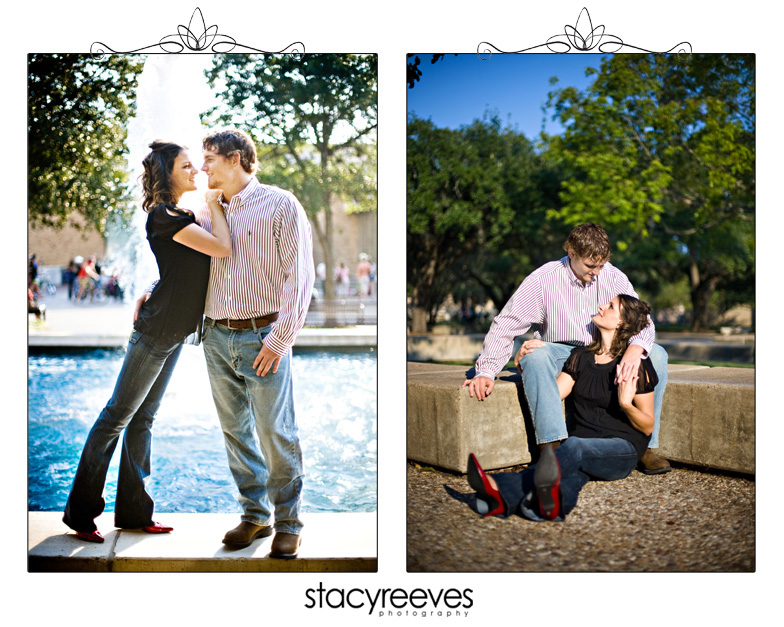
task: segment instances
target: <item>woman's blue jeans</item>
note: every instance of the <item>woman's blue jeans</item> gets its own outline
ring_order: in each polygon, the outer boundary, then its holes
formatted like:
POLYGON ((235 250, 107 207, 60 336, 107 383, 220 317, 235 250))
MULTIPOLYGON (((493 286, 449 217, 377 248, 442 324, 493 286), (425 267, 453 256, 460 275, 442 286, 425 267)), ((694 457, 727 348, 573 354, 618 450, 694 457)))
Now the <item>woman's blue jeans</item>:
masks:
POLYGON ((303 524, 299 517, 303 482, 303 462, 294 410, 290 352, 282 357, 274 374, 271 368, 264 377, 257 376, 252 364, 262 347, 264 337, 271 331, 271 326, 255 329, 233 330, 208 319, 205 324, 203 343, 213 397, 223 432, 229 467, 239 491, 239 502, 243 510, 242 520, 265 526, 271 524, 273 507, 276 532, 299 534, 303 524))
POLYGON ((103 490, 109 465, 121 432, 125 429, 122 447, 115 508, 115 526, 122 528, 139 528, 153 524, 154 502, 146 490, 145 484, 150 475, 150 461, 152 438, 151 428, 180 353, 182 343, 162 340, 133 330, 113 393, 88 435, 70 494, 66 503, 63 521, 74 530, 88 532, 96 530, 94 521, 104 510, 103 490))
MULTIPOLYGON (((564 364, 574 347, 564 344, 547 342, 544 347, 537 349, 521 358, 523 388, 531 414, 537 443, 541 444, 562 440, 567 437, 567 426, 564 420, 563 407, 555 380, 561 372, 564 364)), ((666 352, 660 345, 653 344, 649 357, 660 380, 654 390, 654 414, 655 422, 649 445, 650 448, 658 448, 658 438, 663 397, 667 382, 668 364, 668 357, 666 352)))
MULTIPOLYGON (((638 461, 638 455, 634 446, 627 440, 620 438, 591 438, 569 437, 555 450, 561 473, 560 485, 561 511, 562 517, 571 512, 576 505, 580 491, 591 479, 610 481, 627 477, 634 469, 638 461)), ((532 520, 539 521, 543 520, 538 514, 534 481, 535 464, 520 473, 500 473, 492 475, 497 483, 502 497, 509 508, 509 512, 518 513, 532 520)))

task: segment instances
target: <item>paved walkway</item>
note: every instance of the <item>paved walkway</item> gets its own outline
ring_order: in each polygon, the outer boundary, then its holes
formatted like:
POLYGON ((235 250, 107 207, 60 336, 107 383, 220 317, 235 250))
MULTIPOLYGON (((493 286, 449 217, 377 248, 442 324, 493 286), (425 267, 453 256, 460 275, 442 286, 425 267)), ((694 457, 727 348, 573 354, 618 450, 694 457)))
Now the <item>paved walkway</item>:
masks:
POLYGON ((113 527, 113 513, 105 513, 96 520, 105 538, 105 543, 97 544, 81 541, 62 521, 62 512, 29 512, 28 567, 31 572, 295 572, 373 572, 377 570, 376 545, 376 513, 319 513, 303 514, 304 527, 300 552, 297 560, 277 560, 268 557, 272 537, 255 541, 247 548, 232 551, 220 542, 225 532, 238 524, 240 514, 161 513, 155 517, 175 528, 171 534, 153 535, 134 530, 121 530, 113 527))
MULTIPOLYGON (((54 347, 125 346, 132 327, 134 304, 110 300, 102 304, 76 303, 67 299, 67 289, 61 285, 54 296, 44 296, 40 302, 46 305, 46 320, 36 321, 32 315, 28 315, 28 345, 36 347, 54 347)), ((375 324, 341 328, 304 328, 299 335, 295 346, 301 348, 340 347, 360 347, 377 346, 377 332, 375 324)))

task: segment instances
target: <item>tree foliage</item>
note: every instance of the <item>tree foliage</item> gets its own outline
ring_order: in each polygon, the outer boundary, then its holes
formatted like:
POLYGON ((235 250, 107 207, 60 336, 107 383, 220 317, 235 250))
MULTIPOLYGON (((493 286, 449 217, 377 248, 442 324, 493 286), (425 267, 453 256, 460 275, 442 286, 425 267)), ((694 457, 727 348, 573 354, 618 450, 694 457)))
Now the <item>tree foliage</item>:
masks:
MULTIPOLYGON (((259 178, 295 193, 311 218, 315 233, 321 243, 327 268, 334 268, 333 233, 333 208, 336 200, 344 201, 348 211, 375 210, 376 201, 377 60, 374 55, 311 54, 306 56, 264 54, 260 55, 217 55, 207 73, 210 85, 217 89, 223 103, 205 116, 207 120, 230 124, 247 131, 257 141, 259 153, 259 178)), ((332 275, 329 271, 325 288, 328 296, 335 296, 332 275)))
POLYGON ((112 55, 99 60, 89 55, 65 54, 31 54, 28 59, 28 212, 31 224, 58 227, 64 226, 69 215, 76 214, 85 219, 78 224, 86 228, 93 227, 102 233, 110 216, 127 216, 131 208, 126 185, 128 179, 126 138, 128 120, 135 115, 135 96, 138 77, 144 62, 126 55, 112 55))
POLYGON ((663 279, 674 280, 676 273, 686 274, 690 282, 694 329, 704 328, 709 323, 708 308, 714 290, 742 279, 753 283, 754 253, 754 196, 755 68, 753 55, 620 55, 604 58, 592 84, 584 92, 568 87, 551 92, 549 103, 566 131, 551 141, 551 155, 561 163, 565 176, 562 186, 563 207, 551 216, 573 225, 588 220, 603 224, 611 234, 622 259, 635 264, 652 289, 663 279))
POLYGON ((559 178, 553 175, 551 165, 522 134, 502 126, 498 116, 487 116, 457 130, 436 128, 431 122, 410 116, 408 122, 407 148, 408 234, 408 283, 414 310, 413 331, 420 332, 434 322, 437 308, 450 293, 456 301, 484 304, 489 299, 500 309, 524 276, 552 252, 544 250, 561 236, 558 227, 546 222, 544 213, 556 203, 559 178))

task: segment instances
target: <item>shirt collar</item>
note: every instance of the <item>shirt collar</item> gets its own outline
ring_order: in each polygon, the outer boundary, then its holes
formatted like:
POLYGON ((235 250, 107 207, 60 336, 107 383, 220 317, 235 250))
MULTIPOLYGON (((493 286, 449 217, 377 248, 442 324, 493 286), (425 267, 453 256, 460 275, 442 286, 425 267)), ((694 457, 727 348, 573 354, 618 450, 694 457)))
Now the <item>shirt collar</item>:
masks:
MULTIPOLYGON (((237 198, 239 199, 239 206, 241 206, 245 203, 247 199, 253 195, 255 191, 260 185, 258 181, 254 175, 242 190, 236 194, 232 199, 237 198)), ((227 204, 224 199, 224 204, 227 204)))
POLYGON ((596 280, 589 283, 585 283, 575 276, 575 275, 571 268, 569 261, 569 256, 567 255, 560 260, 564 269, 566 276, 567 281, 574 286, 581 289, 585 289, 596 283, 596 280))

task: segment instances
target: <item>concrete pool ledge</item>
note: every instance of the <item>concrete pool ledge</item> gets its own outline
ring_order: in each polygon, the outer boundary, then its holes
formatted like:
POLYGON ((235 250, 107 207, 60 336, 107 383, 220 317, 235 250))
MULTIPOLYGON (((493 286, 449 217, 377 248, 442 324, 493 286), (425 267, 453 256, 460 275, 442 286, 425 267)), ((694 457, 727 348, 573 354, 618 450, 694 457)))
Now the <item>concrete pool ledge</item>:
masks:
POLYGON ((140 531, 120 530, 113 526, 113 512, 106 512, 96 521, 105 538, 104 544, 93 544, 82 541, 62 521, 62 512, 28 512, 28 572, 377 572, 377 532, 376 513, 314 513, 301 515, 305 525, 299 557, 290 561, 268 558, 272 536, 256 541, 245 549, 231 550, 221 543, 224 533, 238 524, 239 514, 156 513, 156 519, 175 527, 171 534, 151 535, 140 531))

